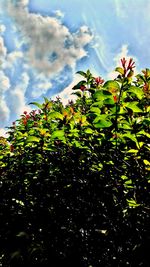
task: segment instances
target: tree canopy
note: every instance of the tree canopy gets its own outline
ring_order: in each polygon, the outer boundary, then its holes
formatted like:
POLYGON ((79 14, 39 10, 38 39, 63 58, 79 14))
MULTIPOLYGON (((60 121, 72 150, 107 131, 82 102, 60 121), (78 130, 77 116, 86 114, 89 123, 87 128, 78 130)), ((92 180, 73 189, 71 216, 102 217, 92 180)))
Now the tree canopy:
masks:
POLYGON ((147 69, 135 76, 134 71, 135 64, 131 58, 128 62, 124 57, 121 61, 122 67, 116 67, 117 78, 105 81, 100 77, 94 78, 90 70, 77 72, 82 76, 82 80, 72 89, 77 98, 75 102, 71 101, 65 106, 59 97, 55 100, 44 98, 44 104, 32 102, 37 108, 29 113, 25 112, 8 129, 9 137, 0 139, 0 172, 1 176, 0 187, 0 222, 1 226, 0 235, 1 242, 0 249, 0 261, 3 267, 21 267, 34 266, 38 267, 77 266, 86 267, 109 266, 149 266, 149 259, 150 235, 149 229, 150 195, 150 164, 149 157, 150 145, 149 141, 150 117, 150 70, 147 69))

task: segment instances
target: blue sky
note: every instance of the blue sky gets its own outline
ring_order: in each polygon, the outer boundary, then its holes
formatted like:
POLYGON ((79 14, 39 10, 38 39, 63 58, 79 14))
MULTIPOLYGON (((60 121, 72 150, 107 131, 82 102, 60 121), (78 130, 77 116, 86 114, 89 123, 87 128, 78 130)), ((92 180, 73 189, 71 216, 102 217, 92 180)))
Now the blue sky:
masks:
POLYGON ((30 111, 31 107, 28 104, 32 101, 37 101, 42 102, 44 96, 51 98, 60 95, 65 104, 71 97, 71 88, 80 78, 75 71, 90 69, 95 76, 101 76, 105 79, 112 77, 112 71, 122 56, 135 58, 137 69, 140 70, 150 65, 150 50, 149 46, 150 34, 150 0, 73 0, 72 1, 64 0, 0 0, 0 6, 0 94, 0 136, 5 132, 5 127, 11 125, 12 121, 16 120, 24 110, 30 111))

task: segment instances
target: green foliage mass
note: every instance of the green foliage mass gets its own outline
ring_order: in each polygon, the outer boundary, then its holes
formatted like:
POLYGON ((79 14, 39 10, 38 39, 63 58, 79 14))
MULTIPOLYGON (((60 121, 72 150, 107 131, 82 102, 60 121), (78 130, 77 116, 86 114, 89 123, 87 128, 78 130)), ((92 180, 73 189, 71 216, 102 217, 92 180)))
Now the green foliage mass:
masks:
POLYGON ((25 112, 8 130, 9 134, 8 138, 0 138, 0 173, 1 177, 0 186, 0 238, 1 242, 0 249, 0 261, 3 267, 25 267, 29 266, 44 267, 70 266, 74 267, 121 266, 150 266, 149 256, 150 238, 149 226, 150 198, 150 163, 149 159, 150 143, 150 115, 150 70, 146 70, 134 77, 133 70, 133 64, 131 59, 127 68, 125 58, 122 67, 115 68, 119 76, 115 79, 104 82, 100 77, 94 78, 90 71, 84 72, 77 72, 84 78, 72 89, 77 98, 75 102, 71 101, 64 107, 59 96, 55 101, 45 98, 43 104, 33 103, 38 108, 29 113, 25 112))

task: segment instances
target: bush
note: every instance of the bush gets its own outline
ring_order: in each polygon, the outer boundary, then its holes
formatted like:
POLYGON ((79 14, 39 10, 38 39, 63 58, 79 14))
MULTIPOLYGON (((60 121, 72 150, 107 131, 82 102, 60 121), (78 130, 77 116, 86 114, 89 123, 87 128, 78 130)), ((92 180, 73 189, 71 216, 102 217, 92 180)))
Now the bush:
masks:
POLYGON ((0 249, 1 253, 1 263, 3 267, 21 267, 34 266, 38 267, 77 266, 86 267, 109 266, 149 266, 149 253, 148 249, 150 245, 149 220, 149 214, 150 208, 149 204, 150 188, 149 135, 150 70, 146 69, 135 77, 133 72, 134 64, 131 58, 129 62, 122 58, 122 67, 117 67, 118 78, 104 82, 101 77, 94 78, 90 72, 77 72, 84 78, 73 89, 73 94, 78 95, 75 103, 71 101, 65 107, 59 97, 54 101, 45 98, 43 104, 31 103, 39 108, 29 113, 25 112, 9 129, 9 137, 0 139, 0 170, 1 176, 0 193, 1 199, 0 203, 1 241, 0 249))

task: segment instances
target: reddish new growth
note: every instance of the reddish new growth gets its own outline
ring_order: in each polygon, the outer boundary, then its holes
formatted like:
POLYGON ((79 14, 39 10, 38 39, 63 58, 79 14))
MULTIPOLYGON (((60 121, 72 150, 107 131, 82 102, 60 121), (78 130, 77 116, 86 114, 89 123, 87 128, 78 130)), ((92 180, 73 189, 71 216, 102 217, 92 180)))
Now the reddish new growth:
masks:
POLYGON ((14 147, 11 143, 10 147, 10 151, 13 152, 14 151, 14 147))
POLYGON ((95 82, 97 86, 103 84, 104 82, 104 81, 101 77, 97 77, 96 79, 95 77, 95 82))
POLYGON ((145 92, 149 90, 149 84, 147 83, 145 83, 143 87, 143 88, 145 92))
POLYGON ((143 87, 144 92, 147 93, 149 92, 150 88, 150 86, 148 80, 149 77, 148 70, 147 68, 146 70, 142 70, 143 74, 144 74, 145 80, 143 87))
POLYGON ((131 71, 132 73, 133 69, 134 67, 135 69, 135 61, 134 63, 133 58, 130 58, 129 62, 126 62, 128 61, 124 58, 121 59, 121 64, 124 70, 124 75, 125 77, 127 73, 131 71))
POLYGON ((83 85, 81 85, 80 88, 81 91, 85 91, 86 89, 87 88, 83 85))
POLYGON ((32 110, 30 113, 30 115, 33 121, 37 120, 36 119, 36 110, 32 110))
POLYGON ((27 124, 27 122, 30 117, 29 113, 28 115, 26 110, 25 112, 24 110, 23 114, 25 115, 22 119, 23 124, 26 126, 27 124))
POLYGON ((115 104, 118 100, 118 98, 115 94, 113 97, 115 104))

